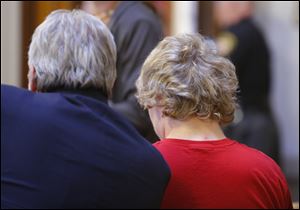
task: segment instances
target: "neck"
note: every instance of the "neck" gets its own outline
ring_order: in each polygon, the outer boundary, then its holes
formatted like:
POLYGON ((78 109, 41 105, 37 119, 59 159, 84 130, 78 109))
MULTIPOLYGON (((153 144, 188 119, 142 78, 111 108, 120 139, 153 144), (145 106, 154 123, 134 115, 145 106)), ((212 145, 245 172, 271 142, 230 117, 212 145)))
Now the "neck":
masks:
POLYGON ((187 140, 201 141, 216 140, 220 140, 225 138, 225 136, 218 122, 217 121, 207 120, 202 120, 196 117, 191 118, 183 121, 174 119, 168 117, 168 119, 166 119, 165 134, 165 138, 171 138, 187 140))

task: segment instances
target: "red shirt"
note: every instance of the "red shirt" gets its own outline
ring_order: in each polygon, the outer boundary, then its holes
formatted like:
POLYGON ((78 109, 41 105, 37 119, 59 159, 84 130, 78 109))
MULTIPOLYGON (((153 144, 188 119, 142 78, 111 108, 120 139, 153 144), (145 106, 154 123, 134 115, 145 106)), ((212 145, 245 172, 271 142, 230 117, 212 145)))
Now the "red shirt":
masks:
POLYGON ((292 203, 290 194, 286 180, 281 170, 273 160, 261 152, 232 140, 226 139, 215 141, 196 141, 173 139, 166 139, 153 144, 160 151, 170 167, 172 175, 164 196, 161 208, 241 208, 292 208, 292 203))

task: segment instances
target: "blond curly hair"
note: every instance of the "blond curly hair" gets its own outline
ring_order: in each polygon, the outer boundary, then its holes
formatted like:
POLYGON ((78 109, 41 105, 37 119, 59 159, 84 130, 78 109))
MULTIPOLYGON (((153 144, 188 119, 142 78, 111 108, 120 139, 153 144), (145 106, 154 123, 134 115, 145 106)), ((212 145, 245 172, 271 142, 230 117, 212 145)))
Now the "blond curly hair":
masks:
POLYGON ((212 41, 206 39, 199 34, 181 34, 179 35, 167 37, 159 43, 146 60, 142 68, 141 73, 136 83, 137 91, 136 95, 139 102, 144 108, 150 108, 154 106, 159 106, 163 107, 163 114, 170 117, 180 120, 184 120, 192 116, 197 116, 201 119, 207 119, 218 120, 220 124, 225 124, 233 121, 236 104, 236 93, 238 86, 238 82, 235 71, 234 65, 227 59, 219 55, 212 41))

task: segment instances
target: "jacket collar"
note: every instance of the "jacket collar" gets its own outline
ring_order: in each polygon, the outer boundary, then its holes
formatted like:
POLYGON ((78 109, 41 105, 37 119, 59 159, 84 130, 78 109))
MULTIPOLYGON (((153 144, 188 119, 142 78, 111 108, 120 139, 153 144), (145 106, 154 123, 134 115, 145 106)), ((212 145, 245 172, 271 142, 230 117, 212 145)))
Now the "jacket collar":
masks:
POLYGON ((54 92, 58 93, 76 95, 80 95, 93 98, 97 100, 99 100, 103 102, 107 103, 108 98, 104 91, 103 91, 100 89, 93 88, 81 89, 72 89, 60 88, 57 88, 49 90, 46 92, 54 92))

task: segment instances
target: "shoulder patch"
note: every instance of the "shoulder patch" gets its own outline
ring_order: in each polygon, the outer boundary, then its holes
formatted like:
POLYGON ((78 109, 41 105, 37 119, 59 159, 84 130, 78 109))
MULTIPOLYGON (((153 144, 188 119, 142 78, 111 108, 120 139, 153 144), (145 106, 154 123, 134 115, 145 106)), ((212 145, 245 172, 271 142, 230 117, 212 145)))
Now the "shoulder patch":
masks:
POLYGON ((233 50, 234 50, 238 43, 238 39, 237 38, 233 33, 229 32, 222 32, 217 38, 217 43, 219 54, 223 56, 227 56, 230 55, 233 50))

